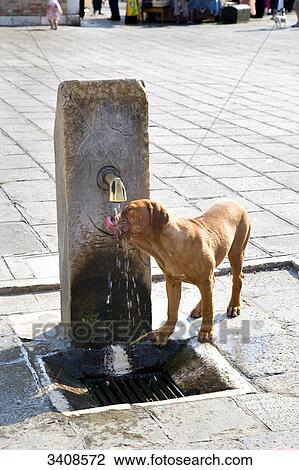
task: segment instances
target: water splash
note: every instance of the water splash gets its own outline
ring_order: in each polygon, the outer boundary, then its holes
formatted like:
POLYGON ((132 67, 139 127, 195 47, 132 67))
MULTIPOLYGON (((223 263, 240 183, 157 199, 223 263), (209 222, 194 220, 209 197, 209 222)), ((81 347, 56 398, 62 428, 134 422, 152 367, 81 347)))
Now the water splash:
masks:
MULTIPOLYGON (((129 246, 128 241, 124 238, 116 237, 116 252, 115 263, 116 269, 123 278, 126 298, 127 310, 127 318, 131 320, 132 318, 132 309, 135 303, 137 307, 137 313, 141 318, 141 310, 140 299, 139 295, 137 291, 137 283, 135 278, 131 271, 129 251, 129 246)), ((111 306, 111 302, 113 282, 111 279, 111 272, 108 276, 108 289, 107 304, 111 306)), ((114 217, 119 221, 121 214, 121 207, 118 203, 114 208, 114 217)), ((122 284, 121 280, 119 280, 119 288, 121 288, 122 284)))

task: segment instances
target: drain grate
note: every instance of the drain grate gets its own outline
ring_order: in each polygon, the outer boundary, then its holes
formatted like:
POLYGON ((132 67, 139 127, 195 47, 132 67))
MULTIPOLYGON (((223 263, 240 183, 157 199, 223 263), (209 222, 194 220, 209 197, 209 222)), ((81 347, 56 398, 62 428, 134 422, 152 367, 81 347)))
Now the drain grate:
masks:
POLYGON ((116 404, 133 403, 139 403, 166 400, 183 397, 184 393, 180 389, 164 372, 160 372, 145 373, 115 377, 85 378, 83 382, 100 406, 107 406, 116 404))

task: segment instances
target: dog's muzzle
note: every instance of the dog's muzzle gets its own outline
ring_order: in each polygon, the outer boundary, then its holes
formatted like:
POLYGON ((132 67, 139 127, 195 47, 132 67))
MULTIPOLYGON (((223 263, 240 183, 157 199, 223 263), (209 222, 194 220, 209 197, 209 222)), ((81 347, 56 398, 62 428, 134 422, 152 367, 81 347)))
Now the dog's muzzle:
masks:
POLYGON ((123 236, 128 233, 129 229, 129 223, 124 220, 118 219, 117 217, 113 216, 106 216, 104 219, 104 225, 106 229, 112 233, 117 236, 123 236))

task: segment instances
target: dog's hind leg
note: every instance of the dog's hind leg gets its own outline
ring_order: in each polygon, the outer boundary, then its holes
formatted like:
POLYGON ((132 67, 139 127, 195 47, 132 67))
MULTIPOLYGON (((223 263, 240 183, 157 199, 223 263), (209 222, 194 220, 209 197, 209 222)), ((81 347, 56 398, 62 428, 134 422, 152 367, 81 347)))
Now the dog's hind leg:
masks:
POLYGON ((197 304, 192 310, 190 314, 190 317, 193 318, 201 318, 202 316, 202 301, 200 300, 197 304))
MULTIPOLYGON (((200 299, 198 303, 196 305, 192 310, 190 313, 190 317, 193 319, 200 318, 202 317, 202 300, 200 299)), ((214 284, 215 282, 215 274, 214 276, 214 284)))
POLYGON ((242 271, 245 251, 249 239, 250 233, 250 224, 247 219, 247 223, 242 225, 239 230, 239 233, 237 233, 230 250, 228 254, 228 258, 231 266, 232 274, 232 292, 230 301, 227 310, 227 317, 235 317, 240 315, 240 294, 243 282, 243 278, 244 276, 242 271))

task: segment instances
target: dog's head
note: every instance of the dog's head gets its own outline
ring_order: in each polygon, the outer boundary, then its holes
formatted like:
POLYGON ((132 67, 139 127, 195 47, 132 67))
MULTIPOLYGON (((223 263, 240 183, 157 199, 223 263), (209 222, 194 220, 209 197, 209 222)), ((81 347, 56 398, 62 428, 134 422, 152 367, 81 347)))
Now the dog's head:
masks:
POLYGON ((141 199, 133 201, 126 205, 120 215, 121 216, 107 216, 104 221, 105 227, 112 233, 118 236, 130 239, 138 238, 142 236, 148 236, 157 238, 169 222, 169 215, 164 207, 160 203, 146 199, 141 199))

